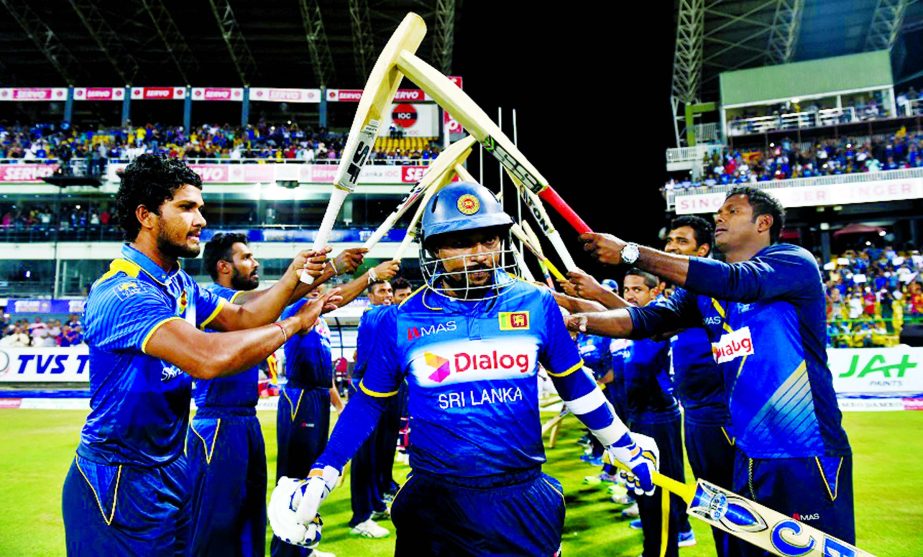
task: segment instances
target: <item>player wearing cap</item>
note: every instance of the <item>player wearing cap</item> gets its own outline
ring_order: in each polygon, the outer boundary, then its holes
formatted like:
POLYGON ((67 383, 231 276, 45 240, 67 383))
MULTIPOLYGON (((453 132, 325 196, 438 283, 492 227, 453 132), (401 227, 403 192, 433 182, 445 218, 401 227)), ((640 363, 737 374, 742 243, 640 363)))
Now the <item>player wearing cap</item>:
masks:
POLYGON ((427 285, 399 306, 381 309, 371 360, 360 385, 361 392, 348 405, 308 480, 281 480, 270 502, 270 521, 276 533, 298 543, 310 543, 317 532, 312 522, 321 501, 334 486, 340 470, 375 424, 387 398, 396 395, 402 378, 408 377, 412 421, 410 459, 413 474, 393 502, 392 517, 397 530, 396 555, 452 555, 461 554, 552 555, 559 551, 564 517, 564 500, 559 482, 541 473, 544 460, 536 378, 539 362, 547 370, 564 402, 606 445, 611 455, 634 472, 633 481, 641 490, 651 491, 656 448, 648 439, 629 433, 592 379, 580 371, 583 363, 549 291, 515 279, 505 270, 506 261, 514 262, 507 248, 511 220, 491 192, 478 184, 451 184, 430 199, 423 216, 421 262, 427 285))
MULTIPOLYGON (((826 357, 825 299, 820 273, 813 255, 798 246, 777 243, 784 223, 784 209, 778 201, 765 191, 747 186, 730 191, 715 218, 715 243, 728 262, 663 253, 602 234, 584 234, 585 248, 607 264, 631 263, 683 287, 665 303, 654 306, 572 316, 568 326, 610 336, 639 338, 692 326, 704 326, 712 344, 712 354, 725 376, 733 440, 736 448, 733 488, 744 496, 784 514, 801 516, 808 524, 852 544, 855 540, 851 448, 845 433, 826 357)), ((764 554, 747 543, 741 550, 744 555, 764 554)))

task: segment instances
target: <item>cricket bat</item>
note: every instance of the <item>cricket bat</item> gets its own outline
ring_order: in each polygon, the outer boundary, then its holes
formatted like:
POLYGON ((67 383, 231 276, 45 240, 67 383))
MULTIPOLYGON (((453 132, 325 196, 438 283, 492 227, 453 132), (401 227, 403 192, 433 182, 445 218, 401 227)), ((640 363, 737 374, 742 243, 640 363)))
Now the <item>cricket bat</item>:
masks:
POLYGON ((523 245, 527 249, 546 266, 558 281, 567 281, 566 277, 542 254, 540 248, 538 248, 526 234, 523 229, 519 224, 514 223, 511 228, 511 231, 515 237, 521 241, 523 245))
POLYGON ((467 172, 461 164, 463 159, 457 162, 452 168, 446 170, 439 176, 434 178, 434 183, 426 192, 408 226, 406 235, 396 251, 392 259, 395 261, 400 262, 410 245, 417 238, 419 231, 419 224, 426 206, 431 198, 443 188, 451 182, 453 177, 458 173, 459 168, 467 174, 467 172))
POLYGON ((592 232, 589 227, 557 193, 503 132, 471 98, 440 72, 419 58, 411 51, 402 51, 397 58, 397 65, 404 75, 414 82, 460 123, 513 175, 530 190, 552 206, 579 233, 592 232))
POLYGON ((512 174, 508 172, 509 176, 518 190, 521 198, 552 245, 564 264, 565 268, 568 272, 577 270, 577 266, 559 233, 553 226, 550 218, 545 210, 540 198, 533 193, 527 188, 512 174))
MULTIPOLYGON (((362 168, 372 150, 386 110, 391 102, 403 77, 395 63, 401 53, 415 52, 425 36, 426 28, 424 20, 416 13, 408 13, 390 38, 372 69, 362 94, 333 183, 334 188, 313 245, 313 250, 318 251, 324 248, 346 197, 354 190, 362 168)), ((309 284, 314 280, 306 273, 302 273, 301 280, 309 284)))
POLYGON ((527 238, 528 238, 533 246, 537 249, 540 256, 539 261, 540 267, 546 282, 553 291, 555 288, 554 282, 545 261, 547 259, 542 251, 541 244, 539 239, 532 229, 527 220, 523 219, 520 225, 527 238))
POLYGON ((369 250, 378 243, 381 239, 394 225, 423 195, 428 188, 438 179, 468 157, 476 141, 474 137, 468 136, 463 139, 452 144, 443 151, 439 155, 428 167, 421 179, 396 208, 382 223, 362 246, 369 250))
MULTIPOLYGON (((694 484, 685 484, 655 472, 654 484, 680 497, 686 502, 688 514, 749 543, 783 557, 873 557, 871 554, 790 517, 701 479, 694 484)), ((620 468, 627 469, 622 463, 616 463, 620 468)))

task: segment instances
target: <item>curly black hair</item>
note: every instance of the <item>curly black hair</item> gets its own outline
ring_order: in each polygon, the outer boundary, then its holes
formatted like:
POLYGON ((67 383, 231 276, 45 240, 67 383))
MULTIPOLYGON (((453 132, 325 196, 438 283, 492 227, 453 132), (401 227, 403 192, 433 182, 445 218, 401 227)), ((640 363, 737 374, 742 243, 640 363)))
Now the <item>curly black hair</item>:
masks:
POLYGON ((219 232, 214 235, 210 241, 205 245, 203 257, 205 268, 214 281, 218 281, 218 276, 217 263, 222 260, 230 262, 232 257, 232 248, 235 243, 241 243, 248 246, 248 239, 246 234, 233 232, 225 233, 219 232))
POLYGON ((123 230, 126 241, 132 241, 136 239, 141 227, 136 215, 136 208, 142 205, 152 212, 159 215, 160 206, 166 201, 172 200, 177 189, 184 185, 190 185, 202 189, 202 179, 182 161, 149 154, 141 154, 122 171, 118 173, 121 180, 120 186, 115 198, 115 219, 123 230))

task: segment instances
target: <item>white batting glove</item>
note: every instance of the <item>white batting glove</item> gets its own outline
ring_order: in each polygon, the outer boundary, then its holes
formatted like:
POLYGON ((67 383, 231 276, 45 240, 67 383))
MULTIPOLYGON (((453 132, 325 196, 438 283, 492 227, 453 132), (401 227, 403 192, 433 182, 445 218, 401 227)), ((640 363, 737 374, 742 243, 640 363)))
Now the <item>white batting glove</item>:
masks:
POLYGON ((622 436, 618 441, 607 447, 607 452, 611 459, 620 463, 630 470, 630 474, 623 470, 621 474, 626 480, 628 488, 633 490, 638 495, 653 495, 655 488, 653 477, 659 466, 659 450, 653 438, 642 434, 629 432, 622 436))
POLYGON ((335 486, 339 476, 339 471, 332 467, 327 466, 322 470, 316 469, 311 471, 312 476, 307 479, 281 478, 272 493, 267 512, 269 521, 275 535, 287 543, 294 545, 311 548, 316 547, 320 540, 322 523, 318 514, 318 510, 321 503, 335 486))

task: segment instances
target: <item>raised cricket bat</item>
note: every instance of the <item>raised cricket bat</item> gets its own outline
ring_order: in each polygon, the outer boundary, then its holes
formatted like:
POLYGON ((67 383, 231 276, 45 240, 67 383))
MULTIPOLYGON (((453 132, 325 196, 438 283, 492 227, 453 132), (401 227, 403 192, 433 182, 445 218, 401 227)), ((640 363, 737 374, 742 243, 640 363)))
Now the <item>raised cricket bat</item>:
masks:
MULTIPOLYGON (((871 554, 790 517, 745 498, 733 492, 700 479, 694 484, 685 484, 655 472, 654 484, 680 497, 686 502, 688 514, 749 543, 783 557, 873 557, 871 554)), ((617 463, 620 468, 625 469, 624 465, 617 463)))
POLYGON ((443 108, 449 112, 511 173, 530 190, 552 206, 579 233, 592 232, 589 227, 557 193, 503 132, 471 98, 440 72, 422 60, 410 51, 404 51, 398 56, 397 65, 404 74, 428 94, 443 108))
MULTIPOLYGON (((372 69, 362 94, 333 183, 334 187, 324 216, 313 245, 313 250, 318 251, 324 248, 346 197, 353 191, 358 180, 360 172, 373 148, 385 111, 391 102, 402 79, 403 75, 396 65, 397 58, 403 53, 416 51, 425 36, 426 28, 424 20, 415 13, 408 13, 390 38, 372 69)), ((301 281, 311 283, 313 278, 302 272, 301 281)))
POLYGON ((540 248, 536 246, 523 230, 519 224, 514 223, 511 228, 511 231, 516 238, 520 240, 525 247, 541 262, 546 265, 549 271, 560 281, 567 281, 566 277, 542 254, 540 248))
POLYGON ((541 244, 539 239, 532 229, 527 220, 523 219, 520 225, 523 231, 534 247, 537 249, 540 256, 539 264, 546 282, 553 291, 555 286, 547 264, 545 262, 546 258, 541 247, 541 244))
POLYGON ((408 226, 406 235, 393 256, 392 260, 400 262, 411 243, 415 240, 418 235, 419 224, 426 206, 431 198, 443 188, 451 182, 453 177, 458 173, 460 169, 467 174, 467 172, 461 164, 463 159, 457 162, 452 168, 446 170, 439 176, 435 178, 432 186, 428 188, 408 226))
POLYGON ((545 210, 541 199, 524 186, 515 175, 507 172, 512 181, 519 192, 520 197, 535 219, 561 259, 564 264, 565 268, 568 272, 577 270, 577 266, 570 254, 563 240, 558 232, 553 226, 550 218, 545 210))
POLYGON ((417 201, 421 199, 425 191, 438 179, 468 157, 476 141, 473 136, 466 136, 465 138, 452 144, 439 154, 426 170, 421 179, 395 209, 366 241, 362 246, 367 249, 371 249, 417 201))

